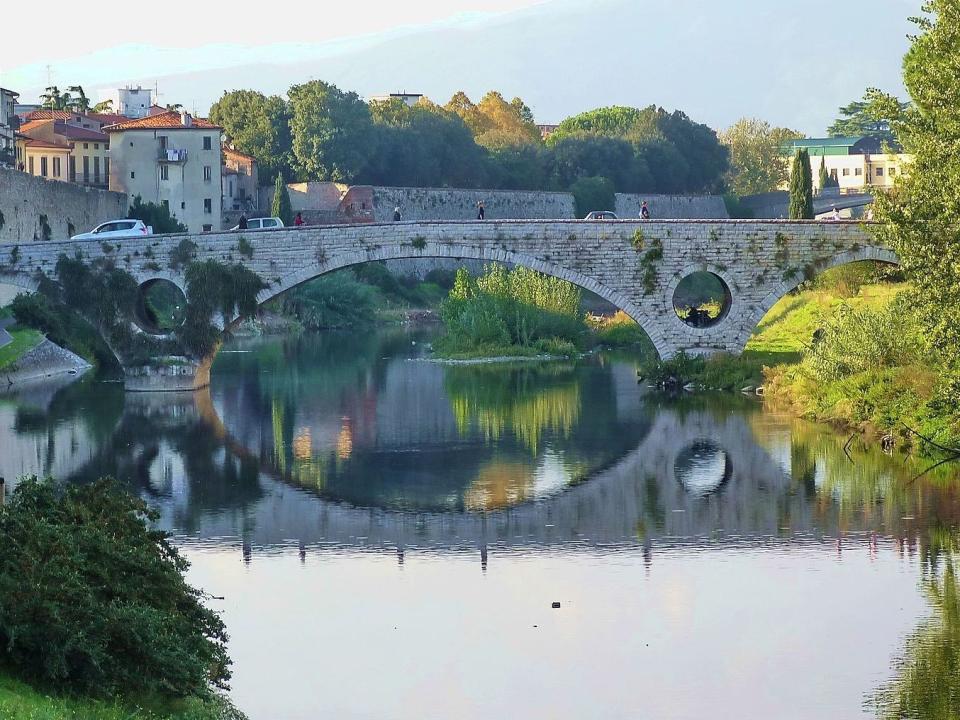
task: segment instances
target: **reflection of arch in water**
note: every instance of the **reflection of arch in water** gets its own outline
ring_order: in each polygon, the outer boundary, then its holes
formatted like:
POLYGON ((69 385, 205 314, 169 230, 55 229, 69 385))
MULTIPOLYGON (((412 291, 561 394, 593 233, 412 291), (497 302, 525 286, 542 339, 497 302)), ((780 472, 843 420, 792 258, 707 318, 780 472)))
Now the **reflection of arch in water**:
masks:
POLYGON ((728 453, 713 441, 709 439, 697 439, 678 453, 673 468, 675 478, 692 497, 703 498, 720 491, 732 476, 733 466, 728 453))

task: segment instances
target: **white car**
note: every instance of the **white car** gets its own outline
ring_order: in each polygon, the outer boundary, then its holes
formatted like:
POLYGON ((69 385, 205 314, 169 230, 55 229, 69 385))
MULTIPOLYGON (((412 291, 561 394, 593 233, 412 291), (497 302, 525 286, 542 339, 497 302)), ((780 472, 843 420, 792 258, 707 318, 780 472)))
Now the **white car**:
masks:
POLYGON ((610 211, 592 211, 584 218, 587 220, 614 220, 618 219, 617 215, 610 211))
MULTIPOLYGON (((279 217, 264 217, 262 218, 252 218, 247 220, 247 230, 256 230, 267 229, 284 228, 284 223, 279 217)), ((230 231, 235 231, 240 230, 239 225, 232 227, 230 231)))
POLYGON ((75 240, 140 237, 153 234, 153 228, 145 225, 141 220, 131 219, 122 219, 102 223, 89 232, 76 235, 70 239, 75 240))

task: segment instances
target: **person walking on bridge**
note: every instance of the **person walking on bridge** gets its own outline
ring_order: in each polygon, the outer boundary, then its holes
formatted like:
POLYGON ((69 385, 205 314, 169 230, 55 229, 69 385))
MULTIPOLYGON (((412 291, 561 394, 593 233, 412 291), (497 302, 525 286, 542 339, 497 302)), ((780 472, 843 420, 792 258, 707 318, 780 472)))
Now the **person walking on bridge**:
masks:
POLYGON ((477 219, 481 221, 485 219, 485 210, 484 201, 480 200, 477 204, 478 212, 477 219))
POLYGON ((298 211, 295 218, 294 224, 297 228, 301 227, 305 224, 302 217, 302 213, 298 211))
POLYGON ((640 214, 640 218, 644 220, 650 220, 650 213, 648 207, 647 201, 645 200, 641 202, 640 214))
POLYGON ((393 222, 397 222, 401 221, 402 217, 401 211, 399 206, 395 206, 393 214, 393 222))

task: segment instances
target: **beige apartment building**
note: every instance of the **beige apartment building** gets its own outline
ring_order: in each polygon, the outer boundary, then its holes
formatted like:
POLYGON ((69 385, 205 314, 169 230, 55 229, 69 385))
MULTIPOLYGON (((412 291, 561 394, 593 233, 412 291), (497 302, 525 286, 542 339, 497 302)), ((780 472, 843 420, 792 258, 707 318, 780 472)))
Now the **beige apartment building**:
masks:
MULTIPOLYGON (((912 156, 891 149, 887 152, 880 142, 873 138, 865 137, 840 137, 836 138, 809 138, 792 141, 784 149, 786 155, 793 157, 798 149, 805 149, 809 152, 814 191, 820 192, 819 171, 822 161, 828 173, 837 183, 841 192, 868 191, 872 189, 893 187, 899 175, 907 171, 912 156)), ((789 180, 782 188, 789 189, 789 180)))
POLYGON ((222 213, 222 175, 221 128, 205 119, 196 118, 185 112, 170 111, 106 126, 103 131, 110 136, 111 160, 110 190, 126 193, 131 200, 138 194, 143 201, 166 205, 172 214, 192 232, 220 230, 222 213))
POLYGON ((51 118, 31 120, 21 125, 19 132, 21 136, 17 146, 17 165, 30 174, 104 189, 108 187, 110 171, 109 137, 100 131, 71 124, 65 121, 51 118), (67 152, 65 158, 61 158, 65 148, 67 152))
POLYGON ((223 207, 224 211, 246 211, 251 212, 257 210, 258 200, 259 180, 258 165, 255 158, 225 145, 222 149, 223 159, 223 166, 222 171, 223 207))

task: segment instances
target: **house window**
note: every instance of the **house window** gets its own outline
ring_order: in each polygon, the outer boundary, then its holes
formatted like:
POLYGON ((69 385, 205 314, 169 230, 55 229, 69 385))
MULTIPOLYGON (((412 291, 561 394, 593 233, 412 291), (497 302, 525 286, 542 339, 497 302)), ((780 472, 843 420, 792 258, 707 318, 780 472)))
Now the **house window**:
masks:
POLYGON ((88 143, 84 143, 83 146, 84 149, 88 149, 88 143))
POLYGON ((71 156, 68 161, 69 174, 69 178, 70 182, 76 182, 76 157, 71 156))
POLYGON ((212 138, 209 136, 203 136, 203 149, 208 150, 212 149, 212 138))
POLYGON ((83 180, 84 184, 89 183, 90 168, 89 167, 89 157, 85 155, 82 159, 83 161, 83 180))
POLYGON ((843 168, 842 171, 842 175, 845 177, 850 175, 850 169, 848 168, 843 168))
POLYGON ((883 167, 879 167, 877 168, 876 169, 876 173, 875 173, 877 177, 882 177, 884 174, 884 169, 883 167))
POLYGON ((48 177, 48 166, 47 157, 43 156, 45 157, 41 157, 40 168, 42 177, 48 177))
POLYGON ((168 137, 166 136, 159 136, 159 138, 160 148, 166 150, 168 146, 168 137))
POLYGON ((94 157, 94 184, 100 184, 100 160, 99 156, 94 157))
POLYGON ((234 196, 234 189, 233 180, 230 180, 228 184, 229 190, 229 197, 233 198, 234 196))
POLYGON ((181 202, 181 209, 184 210, 185 210, 185 202, 181 202))
POLYGON ((94 149, 97 150, 99 149, 99 143, 94 143, 94 149))
POLYGON ((53 159, 53 177, 57 178, 61 177, 61 160, 58 156, 53 159))
POLYGON ((109 185, 110 167, 110 158, 104 158, 104 183, 109 185))
POLYGON ((160 166, 160 176, 161 180, 169 180, 168 173, 168 166, 164 164, 160 166))
POLYGON ((205 224, 203 225, 202 226, 202 231, 204 232, 208 232, 212 231, 212 224, 205 224))
POLYGON ((210 182, 212 179, 212 171, 211 166, 204 166, 203 171, 203 177, 205 182, 210 182))
POLYGON ((169 200, 165 199, 163 200, 161 200, 161 204, 166 208, 169 210, 169 200))
POLYGON ((208 198, 204 200, 204 214, 212 214, 212 200, 208 198))
POLYGON ((897 173, 897 168, 895 167, 891 167, 889 170, 889 175, 891 176, 895 176, 897 173))
POLYGON ((863 175, 863 169, 861 168, 855 168, 855 176, 860 177, 863 175))
POLYGON ((35 157, 31 156, 28 158, 28 162, 29 174, 34 175, 34 158, 35 157))
POLYGON ((135 179, 135 172, 133 171, 131 171, 130 176, 131 179, 135 179))
POLYGON ((132 141, 129 143, 130 147, 133 147, 134 145, 133 141, 132 141))

